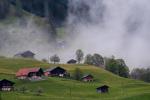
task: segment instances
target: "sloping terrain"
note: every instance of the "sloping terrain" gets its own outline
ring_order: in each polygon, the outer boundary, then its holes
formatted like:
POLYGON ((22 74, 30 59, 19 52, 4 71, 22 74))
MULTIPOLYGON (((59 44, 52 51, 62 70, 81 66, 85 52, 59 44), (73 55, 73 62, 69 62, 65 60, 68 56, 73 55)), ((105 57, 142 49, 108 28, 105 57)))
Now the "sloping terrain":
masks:
POLYGON ((34 82, 22 81, 16 79, 15 77, 15 73, 18 69, 26 67, 42 67, 43 69, 55 66, 57 66, 57 65, 49 64, 34 60, 28 59, 18 59, 4 58, 0 58, 0 79, 5 79, 3 78, 9 79, 15 82, 15 88, 18 89, 23 86, 27 87, 27 92, 23 93, 19 92, 8 92, 2 93, 2 91, 0 96, 1 100, 149 100, 150 98, 150 84, 140 81, 123 78, 117 76, 103 69, 92 66, 84 65, 72 65, 62 64, 58 65, 60 66, 68 70, 68 72, 72 73, 76 67, 81 69, 83 73, 87 74, 88 73, 93 74, 95 78, 95 81, 91 83, 86 83, 69 79, 50 77, 46 79, 46 80, 34 82), (106 84, 110 86, 110 90, 108 94, 100 94, 96 92, 96 88, 102 85, 106 84), (37 96, 36 97, 35 92, 39 87, 43 89, 43 92, 41 96, 37 96))

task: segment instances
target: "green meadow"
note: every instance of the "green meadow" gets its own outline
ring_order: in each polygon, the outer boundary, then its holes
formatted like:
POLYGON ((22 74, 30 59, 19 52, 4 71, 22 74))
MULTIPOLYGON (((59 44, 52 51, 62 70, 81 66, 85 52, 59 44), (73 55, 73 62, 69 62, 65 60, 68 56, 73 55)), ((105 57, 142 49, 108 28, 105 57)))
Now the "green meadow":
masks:
POLYGON ((101 68, 93 67, 95 66, 83 65, 84 64, 78 65, 71 65, 63 64, 57 65, 49 64, 42 62, 34 60, 28 59, 18 59, 4 58, 0 58, 0 79, 8 79, 14 82, 15 82, 15 90, 17 91, 7 92, 0 92, 0 100, 150 100, 150 84, 140 81, 124 78, 115 75, 101 68), (16 79, 15 74, 16 73, 18 69, 22 68, 31 67, 40 67, 44 69, 54 66, 60 66, 64 68, 69 72, 72 73, 76 67, 80 68, 84 74, 91 74, 94 76, 95 80, 94 82, 88 83, 78 81, 70 79, 51 77, 45 78, 45 80, 39 81, 29 82, 31 81, 23 81, 16 79), (109 91, 109 93, 104 94, 100 94, 96 92, 96 88, 105 84, 110 86, 109 91), (42 88, 43 92, 40 96, 35 95, 36 91, 38 87, 42 88), (23 86, 27 88, 27 91, 24 93, 16 90, 19 90, 23 86))

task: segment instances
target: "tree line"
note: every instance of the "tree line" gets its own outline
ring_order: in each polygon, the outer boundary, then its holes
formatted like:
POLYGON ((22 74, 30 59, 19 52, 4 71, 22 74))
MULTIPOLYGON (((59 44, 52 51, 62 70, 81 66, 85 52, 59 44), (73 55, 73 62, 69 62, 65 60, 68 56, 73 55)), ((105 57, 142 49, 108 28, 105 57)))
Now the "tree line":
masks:
POLYGON ((1 16, 5 15, 8 11, 10 5, 14 5, 17 9, 16 9, 19 14, 21 14, 20 11, 23 10, 24 10, 38 16, 45 17, 47 12, 45 11, 48 10, 50 12, 54 19, 53 19, 57 24, 61 24, 66 18, 68 9, 68 0, 0 0, 0 9, 1 7, 0 11, 2 8, 3 10, 2 12, 4 13, 0 13, 0 17, 1 16), (45 7, 48 5, 48 8, 45 7))
POLYGON ((3 19, 7 17, 5 16, 8 16, 10 8, 10 2, 9 4, 8 0, 0 0, 0 19, 3 19))
MULTIPOLYGON (((81 49, 77 49, 75 53, 77 62, 78 62, 78 64, 82 63, 95 66, 98 67, 104 68, 105 69, 113 73, 122 77, 126 77, 125 78, 129 77, 129 69, 124 60, 122 59, 115 59, 115 57, 104 57, 97 53, 92 54, 94 55, 90 54, 87 54, 84 58, 84 53, 81 49)), ((60 60, 59 56, 55 54, 56 55, 54 55, 50 57, 50 61, 54 63, 55 64, 60 62, 60 60)))
POLYGON ((146 82, 150 82, 150 68, 136 68, 132 70, 131 73, 131 78, 144 81, 146 82))
MULTIPOLYGON (((76 49, 75 56, 76 54, 76 59, 78 63, 79 64, 84 63, 82 64, 92 65, 98 67, 104 68, 104 69, 113 73, 117 75, 122 77, 135 79, 140 80, 147 82, 150 82, 150 68, 136 68, 131 71, 131 72, 130 74, 129 68, 126 64, 124 60, 125 59, 116 59, 114 56, 110 57, 104 57, 97 53, 92 54, 88 54, 84 56, 84 52, 80 49, 78 49, 77 51, 76 49)), ((54 63, 55 64, 60 62, 60 60, 59 56, 55 54, 56 55, 54 55, 50 57, 50 61, 54 63)), ((80 69, 76 69, 74 75, 76 80, 77 80, 81 79, 79 78, 82 74, 81 70, 80 69)))

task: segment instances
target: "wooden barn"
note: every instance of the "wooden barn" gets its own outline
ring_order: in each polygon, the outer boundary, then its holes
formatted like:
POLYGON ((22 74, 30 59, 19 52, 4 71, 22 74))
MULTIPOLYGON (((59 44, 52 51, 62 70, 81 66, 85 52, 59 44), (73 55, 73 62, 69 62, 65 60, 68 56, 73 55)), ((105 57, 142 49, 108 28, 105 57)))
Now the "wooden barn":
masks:
POLYGON ((82 81, 87 82, 92 82, 94 79, 93 75, 89 74, 87 75, 86 75, 82 77, 82 81))
POLYGON ((98 93, 108 93, 109 91, 109 86, 105 85, 102 86, 97 88, 96 89, 98 93))
POLYGON ((67 71, 64 69, 58 66, 59 67, 50 68, 44 71, 46 77, 47 76, 54 76, 65 77, 67 75, 67 71))
POLYGON ((67 64, 76 64, 78 62, 76 60, 72 59, 68 61, 67 64))
POLYGON ((14 57, 19 58, 32 58, 33 59, 35 55, 33 52, 29 51, 24 51, 24 52, 16 54, 15 56, 14 54, 14 57))
POLYGON ((16 77, 19 79, 26 79, 35 80, 39 80, 43 78, 41 78, 44 74, 44 73, 42 69, 43 68, 22 68, 24 69, 20 69, 16 74, 16 77))
POLYGON ((14 87, 13 86, 15 83, 6 79, 4 79, 0 81, 0 91, 10 91, 14 90, 14 87))

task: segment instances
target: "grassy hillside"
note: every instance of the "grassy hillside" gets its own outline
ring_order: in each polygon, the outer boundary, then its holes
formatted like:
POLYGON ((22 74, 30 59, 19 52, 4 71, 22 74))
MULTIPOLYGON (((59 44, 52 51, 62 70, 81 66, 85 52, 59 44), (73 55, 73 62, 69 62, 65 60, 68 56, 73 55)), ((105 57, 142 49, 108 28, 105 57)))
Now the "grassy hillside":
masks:
POLYGON ((27 91, 26 93, 14 92, 9 92, 1 93, 0 98, 0 100, 149 100, 150 98, 150 84, 140 81, 122 78, 102 69, 93 66, 83 65, 70 65, 62 64, 59 66, 66 68, 71 74, 75 68, 78 67, 85 73, 89 73, 93 74, 95 78, 95 82, 90 83, 86 83, 73 80, 69 79, 57 78, 51 77, 46 79, 46 80, 35 82, 21 81, 16 79, 15 77, 15 73, 19 68, 30 67, 42 67, 43 69, 51 67, 57 65, 48 64, 38 61, 26 59, 16 59, 0 58, 0 79, 6 78, 11 80, 15 82, 15 88, 18 89, 23 86, 27 87, 27 91), (100 94, 96 93, 96 89, 99 85, 100 86, 104 84, 106 84, 110 86, 110 92, 107 94, 100 94), (38 87, 40 87, 44 90, 42 96, 37 96, 36 97, 35 92, 38 87))

